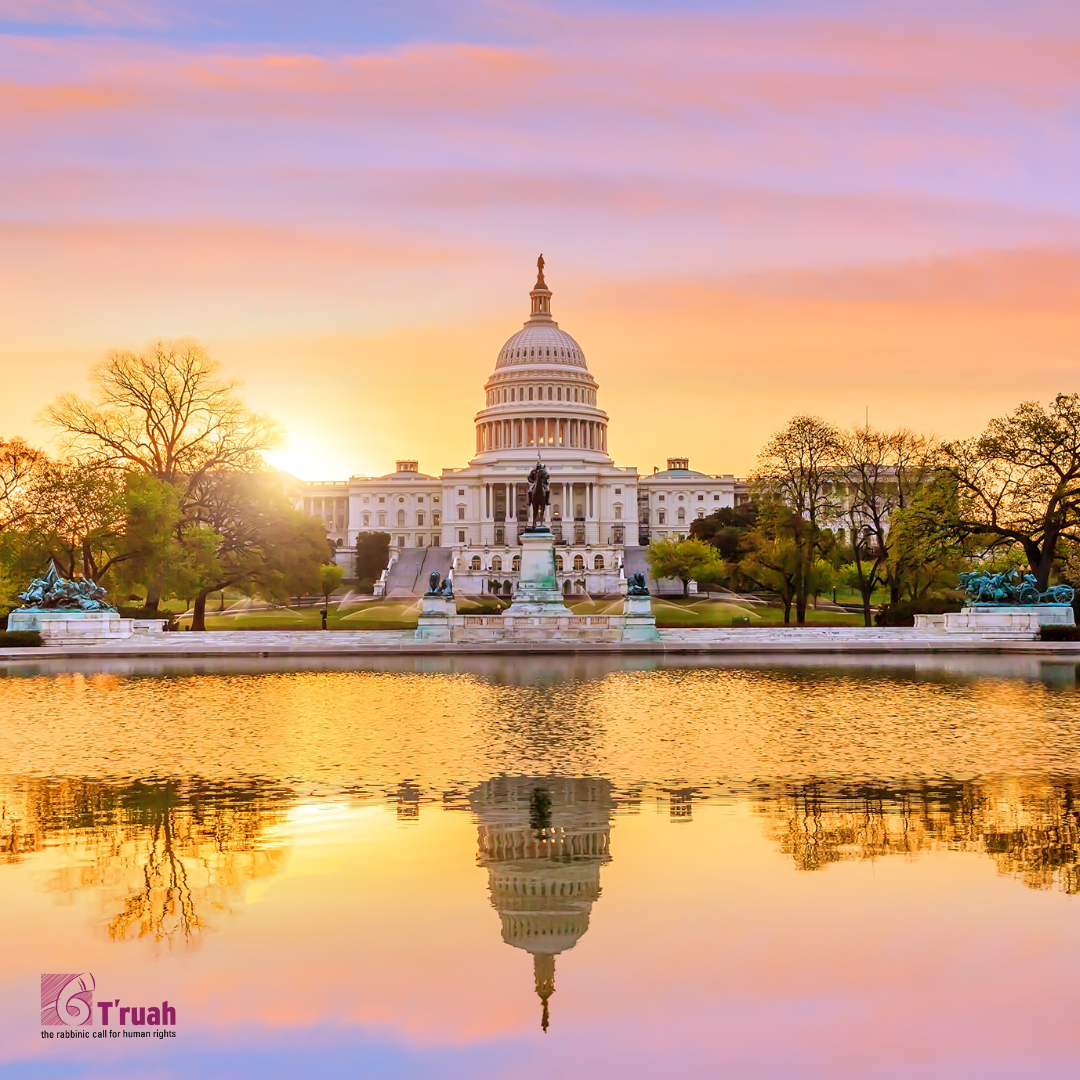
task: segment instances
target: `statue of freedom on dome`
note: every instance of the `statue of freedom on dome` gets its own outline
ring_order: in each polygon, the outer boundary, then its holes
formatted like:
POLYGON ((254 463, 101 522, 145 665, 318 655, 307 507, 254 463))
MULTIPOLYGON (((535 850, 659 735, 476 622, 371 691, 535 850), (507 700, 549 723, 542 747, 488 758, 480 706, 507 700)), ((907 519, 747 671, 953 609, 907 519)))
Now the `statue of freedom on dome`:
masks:
POLYGON ((531 511, 531 529, 546 529, 545 518, 550 499, 550 487, 548 471, 542 461, 538 461, 528 475, 528 500, 531 511))

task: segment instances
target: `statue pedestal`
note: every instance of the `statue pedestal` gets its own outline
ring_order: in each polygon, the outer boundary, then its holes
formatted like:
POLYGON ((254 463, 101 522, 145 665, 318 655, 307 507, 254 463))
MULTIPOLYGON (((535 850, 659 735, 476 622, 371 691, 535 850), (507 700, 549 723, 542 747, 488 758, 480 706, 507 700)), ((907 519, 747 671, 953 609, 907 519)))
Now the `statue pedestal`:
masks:
POLYGON ((8 631, 39 631, 44 645, 103 644, 131 638, 133 630, 133 620, 124 619, 115 611, 95 611, 91 612, 48 609, 27 608, 12 610, 8 617, 8 631))
POLYGON ((654 642, 660 640, 651 606, 651 598, 647 595, 643 596, 628 594, 623 601, 623 631, 622 640, 654 642))
POLYGON ((1004 636, 1026 640, 1037 639, 1041 627, 1047 625, 1074 626, 1075 620, 1071 605, 1061 604, 999 605, 983 604, 967 606, 959 612, 936 615, 915 615, 915 629, 926 632, 952 634, 976 634, 994 636, 1004 636))
POLYGON ((558 585, 554 552, 554 537, 550 529, 546 528, 528 528, 521 531, 519 538, 521 549, 521 560, 518 586, 512 603, 505 613, 508 616, 564 616, 569 615, 558 585))
POLYGON ((421 599, 421 612, 418 618, 418 624, 413 640, 447 642, 451 642, 451 618, 456 615, 456 603, 454 599, 439 595, 424 595, 421 599))
POLYGON ((969 616, 976 621, 987 617, 1004 613, 1020 615, 1026 614, 1034 616, 1039 627, 1047 625, 1056 625, 1075 626, 1075 618, 1071 604, 1044 604, 1014 605, 982 605, 978 604, 965 606, 958 615, 969 616))

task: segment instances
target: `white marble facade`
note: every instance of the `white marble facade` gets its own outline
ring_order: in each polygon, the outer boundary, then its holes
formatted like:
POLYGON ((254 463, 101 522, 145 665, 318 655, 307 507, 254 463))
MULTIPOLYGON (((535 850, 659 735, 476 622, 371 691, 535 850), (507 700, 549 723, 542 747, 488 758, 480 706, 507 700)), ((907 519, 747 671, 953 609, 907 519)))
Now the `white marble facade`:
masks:
POLYGON ((417 460, 399 460, 393 473, 378 477, 355 476, 344 482, 316 482, 304 484, 303 509, 324 521, 328 537, 338 545, 338 562, 351 573, 357 535, 382 531, 391 535, 391 560, 410 548, 449 547, 458 594, 513 593, 521 554, 517 531, 526 524, 525 477, 539 456, 545 462, 552 482, 549 522, 557 538, 557 560, 565 592, 619 593, 626 550, 660 538, 686 535, 693 520, 745 498, 745 484, 731 475, 714 476, 689 469, 687 459, 671 458, 666 469, 640 476, 636 467, 617 467, 607 452, 608 416, 598 405, 599 387, 576 340, 558 326, 551 313, 551 295, 541 269, 530 296, 531 312, 523 327, 504 344, 484 388, 484 406, 475 416, 475 454, 466 467, 443 469, 438 476, 419 472, 417 460))

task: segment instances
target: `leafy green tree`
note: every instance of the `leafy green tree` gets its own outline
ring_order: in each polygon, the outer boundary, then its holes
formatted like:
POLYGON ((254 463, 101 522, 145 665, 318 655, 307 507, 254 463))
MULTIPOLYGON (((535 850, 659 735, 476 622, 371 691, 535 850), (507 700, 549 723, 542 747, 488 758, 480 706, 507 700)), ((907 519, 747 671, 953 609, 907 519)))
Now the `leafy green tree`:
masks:
POLYGON ((317 592, 320 586, 320 567, 331 553, 321 523, 296 509, 286 484, 278 474, 267 473, 215 472, 206 474, 194 492, 183 534, 187 544, 190 530, 201 550, 201 558, 192 564, 193 630, 205 630, 206 600, 210 594, 233 586, 284 603, 292 595, 317 592))
POLYGON ((945 443, 942 449, 942 461, 955 485, 957 503, 956 526, 963 537, 986 537, 991 547, 1021 546, 1041 590, 1047 587, 1061 544, 1080 545, 1080 394, 1058 394, 1046 409, 1038 402, 1024 402, 1007 417, 993 419, 979 437, 945 443))
POLYGON ((355 572, 358 590, 362 592, 370 592, 374 583, 386 567, 389 559, 390 534, 384 532, 360 533, 356 539, 355 572))
POLYGON ((896 583, 899 596, 918 606, 935 594, 943 593, 955 586, 958 572, 974 549, 974 544, 959 522, 956 483, 948 473, 942 473, 933 477, 916 492, 908 505, 894 514, 890 527, 889 542, 890 580, 896 583))
POLYGON ((758 521, 758 505, 751 501, 734 507, 724 507, 703 518, 696 519, 691 523, 689 534, 692 538, 701 539, 713 545, 727 563, 737 563, 744 553, 746 533, 755 527, 758 521))
POLYGON ((27 540, 38 545, 42 565, 52 558, 67 577, 74 577, 79 573, 104 585, 111 570, 130 556, 124 537, 127 508, 125 503, 124 474, 84 460, 70 458, 49 463, 38 489, 37 502, 27 540))
POLYGON ((320 566, 320 592, 324 597, 325 605, 329 608, 330 597, 340 586, 344 577, 344 569, 335 563, 331 563, 320 566))
POLYGON ((680 540, 669 538, 651 543, 646 550, 646 557, 653 579, 676 578, 682 581, 684 598, 689 596, 689 582, 698 578, 698 574, 707 576, 723 573, 722 564, 716 551, 710 544, 695 538, 680 540))
POLYGON ((761 589, 777 594, 783 607, 783 622, 788 625, 791 621, 791 608, 796 596, 797 584, 803 574, 802 553, 791 535, 769 535, 759 532, 754 536, 749 550, 740 563, 740 571, 748 580, 761 589))

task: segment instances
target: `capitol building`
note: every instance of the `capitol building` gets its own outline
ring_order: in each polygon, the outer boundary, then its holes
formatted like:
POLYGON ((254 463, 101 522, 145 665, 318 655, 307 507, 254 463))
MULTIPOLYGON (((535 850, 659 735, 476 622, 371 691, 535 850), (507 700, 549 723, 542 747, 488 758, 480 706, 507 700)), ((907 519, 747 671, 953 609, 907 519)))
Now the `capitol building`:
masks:
POLYGON ((398 460, 394 472, 378 477, 352 476, 348 481, 304 484, 303 509, 323 521, 340 563, 351 577, 357 536, 379 531, 391 535, 390 564, 377 590, 388 595, 423 593, 430 572, 452 573, 456 593, 513 595, 520 558, 518 530, 527 524, 526 475, 539 458, 550 474, 549 524, 555 536, 560 586, 565 593, 619 593, 626 574, 646 570, 644 548, 651 540, 685 536, 693 520, 745 499, 745 484, 731 475, 710 475, 690 469, 687 458, 669 458, 666 470, 640 476, 636 467, 615 465, 608 451, 608 415, 599 405, 599 387, 579 343, 555 321, 541 256, 527 320, 503 345, 484 388, 483 408, 475 414, 475 453, 465 468, 443 468, 438 475, 421 472, 415 459, 398 460))

